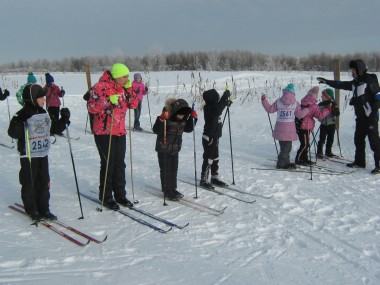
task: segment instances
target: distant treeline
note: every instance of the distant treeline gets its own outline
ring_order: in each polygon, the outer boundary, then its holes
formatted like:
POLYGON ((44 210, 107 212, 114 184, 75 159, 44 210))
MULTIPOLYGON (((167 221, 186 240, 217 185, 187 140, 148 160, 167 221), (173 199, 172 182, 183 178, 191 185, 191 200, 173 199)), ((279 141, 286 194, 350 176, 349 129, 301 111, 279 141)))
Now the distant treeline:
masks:
POLYGON ((81 72, 85 71, 85 66, 88 64, 93 72, 106 70, 114 63, 118 62, 126 64, 131 70, 148 71, 183 70, 237 71, 244 70, 267 71, 287 71, 291 70, 308 71, 333 71, 336 60, 340 58, 341 70, 348 70, 348 64, 351 59, 363 59, 370 71, 380 71, 380 52, 359 53, 340 55, 331 55, 324 53, 317 54, 301 57, 281 55, 268 55, 260 53, 255 53, 251 51, 227 51, 195 52, 173 52, 166 54, 161 49, 156 49, 141 57, 115 56, 96 56, 72 57, 59 60, 54 60, 40 59, 33 61, 22 60, 0 65, 0 72, 26 72, 30 71, 39 72, 81 72))

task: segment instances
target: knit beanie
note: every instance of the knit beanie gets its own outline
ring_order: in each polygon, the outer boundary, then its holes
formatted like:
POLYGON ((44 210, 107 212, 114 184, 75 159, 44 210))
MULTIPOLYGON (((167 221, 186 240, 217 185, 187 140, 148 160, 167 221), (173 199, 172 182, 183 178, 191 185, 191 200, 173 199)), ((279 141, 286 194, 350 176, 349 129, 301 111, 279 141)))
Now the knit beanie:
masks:
POLYGON ((119 78, 124 76, 129 75, 130 71, 129 70, 125 65, 120 63, 116 63, 115 65, 114 63, 110 71, 111 74, 113 79, 119 78))
POLYGON ((54 80, 53 76, 50 75, 50 73, 45 73, 46 83, 46 84, 50 84, 50 83, 54 82, 54 80))
POLYGON ((26 104, 31 104, 35 106, 38 106, 37 99, 46 95, 47 91, 47 88, 42 88, 40 85, 32 83, 32 84, 27 85, 23 90, 22 98, 26 104))
POLYGON ((319 87, 317 86, 312 87, 308 92, 307 95, 311 96, 316 99, 318 99, 318 97, 319 87))
POLYGON ((37 81, 36 77, 33 75, 33 72, 29 72, 28 74, 27 81, 28 84, 32 83, 36 83, 37 81))
POLYGON ((283 93, 289 92, 291 93, 295 93, 295 90, 294 85, 295 84, 291 83, 289 84, 283 89, 283 93))
POLYGON ((142 77, 140 73, 135 73, 134 76, 134 81, 137 81, 137 79, 141 79, 142 81, 142 77))
POLYGON ((331 88, 326 88, 328 89, 324 89, 322 92, 322 93, 326 93, 333 101, 335 99, 334 92, 331 88))

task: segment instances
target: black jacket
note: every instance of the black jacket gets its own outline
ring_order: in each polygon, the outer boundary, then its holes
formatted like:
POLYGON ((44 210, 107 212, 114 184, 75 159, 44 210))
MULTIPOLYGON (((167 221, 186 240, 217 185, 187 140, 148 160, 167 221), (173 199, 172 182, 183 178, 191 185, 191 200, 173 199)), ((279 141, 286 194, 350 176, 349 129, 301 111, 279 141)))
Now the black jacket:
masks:
POLYGON ((355 114, 358 118, 364 118, 368 117, 365 112, 364 106, 368 103, 370 106, 372 111, 370 116, 375 116, 380 106, 380 101, 375 100, 375 96, 379 91, 379 85, 378 80, 376 75, 367 73, 365 63, 361 60, 357 60, 351 62, 357 71, 358 77, 353 79, 352 81, 339 81, 327 80, 326 84, 334 88, 338 89, 349 90, 353 92, 353 96, 350 101, 350 105, 354 106, 355 114), (365 90, 358 95, 358 90, 363 90, 361 89, 365 90))
POLYGON ((204 116, 205 122, 203 134, 204 135, 210 138, 220 138, 222 135, 222 129, 223 125, 220 117, 228 103, 228 100, 230 96, 230 91, 225 91, 223 95, 219 101, 219 94, 215 89, 211 89, 204 92, 203 97, 205 101, 204 112, 204 116))
POLYGON ((173 115, 166 120, 166 146, 164 140, 164 123, 158 116, 155 123, 153 127, 153 132, 157 135, 155 151, 160 152, 165 152, 172 155, 178 154, 181 149, 182 143, 182 136, 183 132, 189 133, 193 131, 193 118, 187 114, 182 120, 176 120, 176 115, 173 115))
MULTIPOLYGON (((33 116, 33 115, 46 113, 46 110, 40 107, 36 107, 29 104, 26 104, 23 108, 16 113, 11 120, 8 130, 8 135, 12 138, 18 140, 17 145, 17 149, 20 153, 20 155, 26 155, 25 138, 25 121, 29 118, 33 116)), ((60 133, 64 131, 66 127, 66 122, 64 118, 61 118, 57 121, 51 121, 51 133, 60 133)))

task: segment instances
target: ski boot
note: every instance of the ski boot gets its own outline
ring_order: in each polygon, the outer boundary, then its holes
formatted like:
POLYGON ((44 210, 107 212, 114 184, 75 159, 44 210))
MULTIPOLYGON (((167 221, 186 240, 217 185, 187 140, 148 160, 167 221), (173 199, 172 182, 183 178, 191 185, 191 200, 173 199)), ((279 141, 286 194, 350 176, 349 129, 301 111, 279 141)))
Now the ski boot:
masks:
POLYGON ((207 190, 213 190, 216 188, 213 186, 205 180, 203 178, 202 180, 201 178, 200 183, 199 185, 203 188, 207 190))
POLYGON ((41 217, 47 220, 51 220, 52 221, 57 220, 57 216, 56 216, 49 211, 46 212, 42 214, 41 213, 41 217))
POLYGON ((117 203, 125 207, 129 207, 129 208, 133 207, 133 203, 126 198, 124 197, 119 199, 117 198, 115 199, 117 203))
POLYGON ((219 187, 228 187, 228 185, 224 182, 220 180, 220 179, 216 177, 212 177, 211 180, 211 184, 214 185, 218 186, 219 187))

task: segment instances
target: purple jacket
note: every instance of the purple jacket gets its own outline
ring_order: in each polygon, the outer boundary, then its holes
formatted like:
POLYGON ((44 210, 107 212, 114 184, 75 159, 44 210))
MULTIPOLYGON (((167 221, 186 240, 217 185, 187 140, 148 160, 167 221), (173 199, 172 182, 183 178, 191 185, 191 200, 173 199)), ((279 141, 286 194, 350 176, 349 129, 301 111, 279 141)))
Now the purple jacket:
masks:
POLYGON ((317 99, 313 96, 309 94, 308 93, 301 101, 301 105, 305 107, 310 110, 308 114, 304 117, 300 127, 300 129, 305 130, 313 130, 315 126, 315 123, 314 118, 321 120, 325 118, 330 112, 331 111, 327 108, 321 110, 317 104, 317 99))
POLYGON ((302 118, 308 114, 309 112, 308 108, 301 109, 300 105, 295 99, 295 94, 290 92, 283 92, 283 96, 270 105, 266 98, 262 102, 264 109, 269 113, 278 112, 275 127, 272 135, 274 139, 281 141, 294 141, 298 139, 294 118, 295 117, 302 118), (285 117, 280 114, 286 114, 285 117))
POLYGON ((142 101, 144 95, 146 95, 145 86, 145 84, 141 82, 139 84, 137 81, 133 81, 132 84, 133 91, 135 92, 139 101, 142 101))

